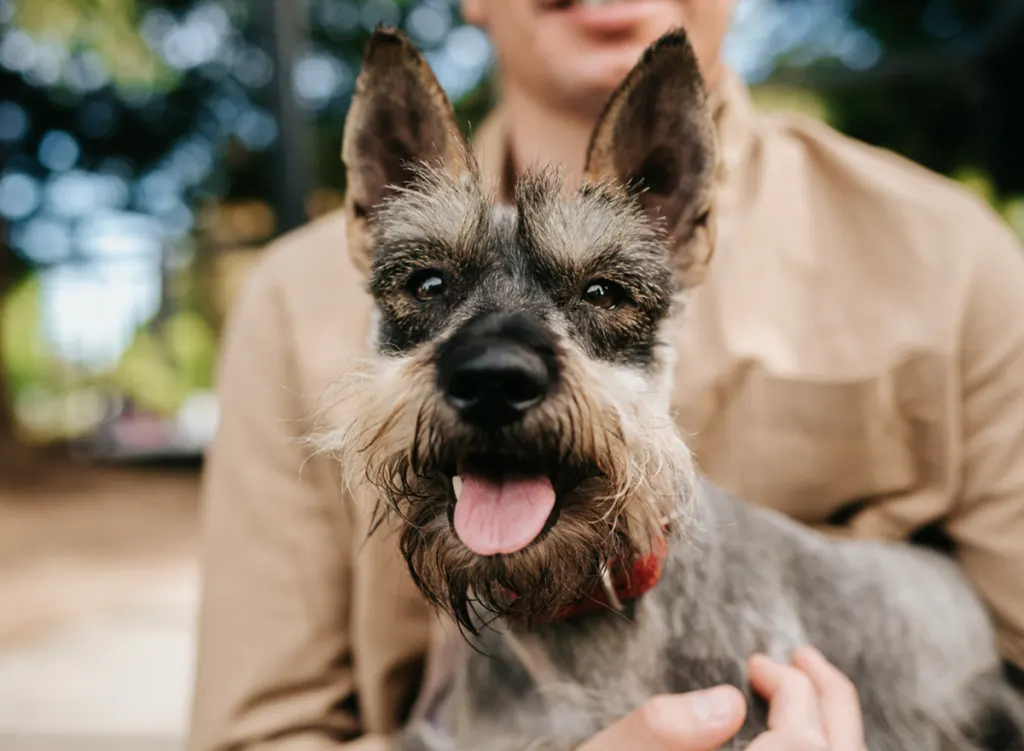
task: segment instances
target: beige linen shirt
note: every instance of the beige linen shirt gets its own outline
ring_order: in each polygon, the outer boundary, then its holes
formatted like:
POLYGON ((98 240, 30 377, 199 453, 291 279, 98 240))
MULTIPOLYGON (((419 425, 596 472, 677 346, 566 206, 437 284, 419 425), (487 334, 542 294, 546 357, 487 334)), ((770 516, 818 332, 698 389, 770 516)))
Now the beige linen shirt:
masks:
MULTIPOLYGON (((719 177, 719 243, 705 282, 696 290, 680 340, 675 405, 700 467, 712 480, 756 503, 780 510, 804 522, 871 538, 902 539, 941 528, 998 625, 1001 650, 1009 661, 1024 668, 1024 258, 1014 237, 987 206, 952 183, 894 155, 848 139, 823 125, 797 116, 755 112, 740 80, 731 76, 723 88, 718 124, 724 156, 719 177)), ((382 749, 417 697, 435 621, 415 592, 391 535, 367 536, 370 502, 343 494, 337 471, 326 458, 308 461, 300 443, 321 393, 366 351, 370 299, 346 254, 344 217, 336 213, 278 240, 249 279, 228 323, 219 378, 221 424, 208 458, 203 497, 203 584, 191 750, 272 749, 287 751, 382 749)), ((504 152, 500 110, 491 117, 475 141, 485 171, 501 176, 504 152)))

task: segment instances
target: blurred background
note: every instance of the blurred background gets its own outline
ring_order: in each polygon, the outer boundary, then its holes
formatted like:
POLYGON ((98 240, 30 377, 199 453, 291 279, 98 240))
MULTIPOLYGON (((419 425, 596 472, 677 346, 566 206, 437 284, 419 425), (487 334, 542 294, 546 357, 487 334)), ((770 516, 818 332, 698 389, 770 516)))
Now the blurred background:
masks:
MULTIPOLYGON (((338 157, 342 128, 364 40, 379 22, 402 26, 426 52, 465 126, 479 121, 492 102, 488 38, 460 21, 454 0, 0 0, 0 749, 180 749, 186 725, 196 590, 196 488, 203 450, 218 422, 211 384, 223 318, 240 283, 268 240, 338 206, 345 183, 338 157)), ((800 110, 865 141, 895 150, 980 192, 1023 237, 1024 233, 1024 0, 739 0, 726 57, 750 83, 759 106, 800 110)))

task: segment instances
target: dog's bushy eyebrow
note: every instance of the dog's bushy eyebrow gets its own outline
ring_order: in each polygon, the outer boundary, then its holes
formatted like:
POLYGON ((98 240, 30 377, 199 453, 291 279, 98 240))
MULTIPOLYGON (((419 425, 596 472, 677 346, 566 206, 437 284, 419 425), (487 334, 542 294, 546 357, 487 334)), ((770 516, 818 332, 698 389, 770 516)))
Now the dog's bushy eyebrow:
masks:
POLYGON ((374 249, 370 280, 370 287, 372 291, 381 293, 393 290, 402 285, 413 271, 449 267, 453 253, 449 245, 440 239, 422 237, 378 246, 374 249))
POLYGON ((421 165, 415 173, 415 179, 408 185, 396 190, 379 208, 379 216, 373 239, 375 245, 395 245, 417 238, 439 236, 454 246, 460 237, 478 234, 483 230, 491 210, 491 199, 478 178, 471 176, 457 180, 438 169, 421 165))
POLYGON ((446 270, 457 269, 478 260, 482 246, 493 234, 490 202, 481 185, 474 179, 457 181, 439 170, 424 167, 419 170, 415 181, 398 191, 381 206, 372 239, 370 286, 375 293, 387 293, 415 270, 436 268, 446 270))
POLYGON ((564 201, 559 199, 560 177, 550 170, 526 174, 517 187, 518 245, 545 286, 559 288, 582 283, 589 279, 603 277, 629 287, 638 295, 654 298, 668 294, 672 281, 662 229, 645 214, 635 200, 616 185, 599 183, 584 184, 581 189, 564 201))
POLYGON ((657 296, 671 294, 672 276, 663 252, 658 247, 652 247, 643 255, 639 254, 636 248, 619 245, 610 245, 587 249, 577 264, 580 278, 585 280, 603 278, 622 284, 639 294, 647 296, 657 296))

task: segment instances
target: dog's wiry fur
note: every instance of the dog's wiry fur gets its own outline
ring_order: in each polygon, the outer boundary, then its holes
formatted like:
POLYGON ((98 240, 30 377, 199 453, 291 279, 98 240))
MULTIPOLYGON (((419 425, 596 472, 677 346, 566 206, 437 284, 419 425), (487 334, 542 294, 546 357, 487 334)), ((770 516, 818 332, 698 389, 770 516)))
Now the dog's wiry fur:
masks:
POLYGON ((447 606, 465 628, 476 630, 469 613, 470 589, 478 604, 500 613, 508 608, 505 591, 518 592, 514 612, 519 618, 563 608, 594 586, 598 562, 629 550, 646 551, 648 537, 675 508, 680 490, 692 486, 690 459, 666 412, 666 403, 652 403, 640 375, 618 373, 627 359, 653 359, 660 345, 650 321, 666 315, 672 302, 671 280, 656 236, 634 206, 615 193, 596 186, 564 206, 552 200, 559 183, 550 173, 531 176, 519 186, 516 211, 493 212, 475 174, 454 185, 435 170, 421 169, 410 186, 380 210, 376 245, 390 250, 375 263, 370 286, 380 302, 378 341, 383 360, 371 367, 375 388, 358 391, 357 398, 373 400, 347 429, 331 436, 339 455, 356 461, 350 472, 367 477, 406 522, 400 545, 423 592, 438 604, 447 606), (562 362, 559 391, 521 422, 495 438, 463 425, 443 401, 434 383, 435 333, 439 327, 451 336, 473 318, 499 304, 510 309, 543 310, 550 325, 566 331, 573 325, 546 296, 571 296, 580 279, 611 275, 632 279, 638 306, 610 328, 580 316, 575 325, 595 329, 581 344, 563 336, 552 354, 562 362), (469 552, 452 534, 447 513, 452 499, 449 468, 466 452, 497 442, 496 448, 563 480, 558 531, 509 558, 481 558, 469 552), (413 269, 440 265, 480 279, 455 311, 426 311, 407 295, 402 285, 413 269), (463 222, 447 227, 427 220, 456 206, 463 222), (537 291, 526 280, 541 265, 552 289, 537 291))
MULTIPOLYGON (((784 660, 799 644, 814 643, 857 684, 863 705, 869 748, 879 751, 1024 747, 1024 714, 1003 678, 988 617, 953 564, 937 555, 904 546, 830 541, 777 514, 735 500, 700 479, 669 412, 674 334, 689 287, 697 283, 714 245, 712 177, 716 162, 715 134, 696 60, 683 33, 669 34, 652 47, 612 97, 590 143, 585 184, 567 196, 557 175, 541 169, 518 179, 513 206, 497 206, 456 126, 450 106, 419 53, 398 32, 380 28, 370 41, 347 125, 342 153, 349 171, 349 242, 375 301, 372 360, 346 381, 351 419, 318 439, 340 458, 349 482, 367 484, 380 498, 379 513, 398 519, 401 549, 423 594, 475 636, 436 726, 413 726, 402 740, 401 748, 567 751, 654 695, 730 682, 749 694, 744 665, 757 650, 784 660), (507 469, 550 478, 557 493, 557 508, 541 535, 518 553, 482 557, 469 550, 452 530, 453 476, 467 456, 489 457, 507 469), (483 337, 514 340, 542 359, 554 379, 549 395, 513 423, 488 431, 462 419, 440 392, 444 370, 465 344, 483 337), (596 589, 603 564, 644 555, 664 532, 669 552, 659 584, 623 610, 543 622, 596 589), (444 292, 424 300, 410 292, 426 273, 444 292), (594 280, 616 293, 612 303, 586 301, 594 280), (523 649, 550 668, 542 679, 523 664, 523 649)), ((766 726, 764 708, 752 696, 749 717, 735 743, 739 749, 766 726)))

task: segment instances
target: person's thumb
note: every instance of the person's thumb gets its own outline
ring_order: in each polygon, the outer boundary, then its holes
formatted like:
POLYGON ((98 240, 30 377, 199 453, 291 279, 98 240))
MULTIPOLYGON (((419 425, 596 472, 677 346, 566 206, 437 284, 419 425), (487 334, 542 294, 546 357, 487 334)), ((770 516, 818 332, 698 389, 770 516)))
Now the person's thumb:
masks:
POLYGON ((646 751, 715 751, 735 735, 741 727, 746 711, 746 704, 742 693, 730 686, 721 686, 706 690, 677 695, 662 695, 651 698, 638 708, 579 747, 576 751, 626 751, 634 749, 646 751))

